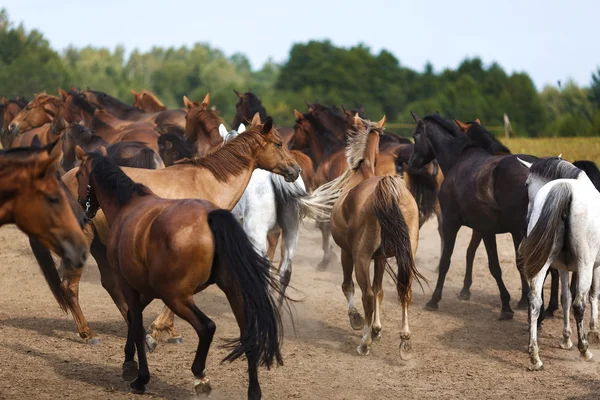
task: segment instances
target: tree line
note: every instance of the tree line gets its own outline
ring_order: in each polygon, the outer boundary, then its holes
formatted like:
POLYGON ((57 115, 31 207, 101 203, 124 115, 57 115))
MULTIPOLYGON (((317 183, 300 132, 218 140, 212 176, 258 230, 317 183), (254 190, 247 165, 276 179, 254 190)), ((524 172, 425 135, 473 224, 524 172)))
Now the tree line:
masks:
POLYGON ((431 64, 427 64, 421 73, 404 66, 386 49, 376 54, 363 44, 349 48, 337 47, 329 41, 313 41, 293 45, 287 61, 280 65, 270 61, 257 69, 252 69, 248 58, 239 52, 230 56, 206 43, 197 43, 191 47, 154 48, 146 52, 134 51, 127 55, 123 46, 112 49, 91 47, 79 48, 71 47, 59 52, 52 48, 41 32, 11 22, 6 10, 0 10, 0 95, 9 98, 19 95, 28 98, 41 91, 55 93, 58 86, 65 88, 74 86, 104 91, 127 102, 133 101, 130 89, 152 91, 168 107, 181 107, 183 94, 194 100, 202 99, 208 91, 212 101, 227 122, 232 120, 237 99, 232 90, 244 91, 250 88, 260 96, 268 112, 280 125, 292 125, 293 109, 306 110, 305 100, 351 107, 364 106, 368 117, 378 118, 385 113, 391 122, 411 123, 409 109, 423 115, 437 111, 443 115, 467 121, 478 118, 486 125, 502 125, 504 112, 510 117, 514 134, 521 136, 587 136, 600 135, 600 68, 592 75, 589 87, 581 87, 571 81, 559 87, 547 86, 540 93, 526 72, 507 73, 497 62, 486 66, 480 58, 467 58, 456 68, 436 72, 431 64))

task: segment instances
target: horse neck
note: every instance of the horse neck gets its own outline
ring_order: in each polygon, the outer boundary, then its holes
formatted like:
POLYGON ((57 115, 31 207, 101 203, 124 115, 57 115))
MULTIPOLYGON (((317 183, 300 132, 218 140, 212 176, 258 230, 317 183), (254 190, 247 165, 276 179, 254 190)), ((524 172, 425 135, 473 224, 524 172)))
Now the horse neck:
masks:
POLYGON ((218 129, 214 129, 210 132, 206 130, 203 125, 202 129, 197 129, 195 132, 195 141, 194 145, 197 153, 197 156, 202 157, 207 155, 219 148, 223 144, 223 140, 218 131, 218 129))
POLYGON ((366 148, 363 157, 363 163, 372 175, 373 177, 375 174, 375 168, 377 164, 379 153, 379 135, 376 131, 371 131, 368 135, 366 148))
POLYGON ((0 169, 7 169, 4 170, 10 174, 6 175, 0 175, 0 226, 14 221, 14 216, 13 211, 16 200, 17 202, 19 190, 22 186, 21 174, 19 168, 7 168, 1 162, 0 165, 0 169))
MULTIPOLYGON (((440 126, 440 128, 433 130, 433 134, 428 132, 427 136, 433 148, 433 151, 443 173, 446 175, 449 170, 459 161, 461 155, 465 150, 465 143, 461 137, 455 137, 445 131, 440 126)), ((469 140, 465 135, 464 140, 469 140)))

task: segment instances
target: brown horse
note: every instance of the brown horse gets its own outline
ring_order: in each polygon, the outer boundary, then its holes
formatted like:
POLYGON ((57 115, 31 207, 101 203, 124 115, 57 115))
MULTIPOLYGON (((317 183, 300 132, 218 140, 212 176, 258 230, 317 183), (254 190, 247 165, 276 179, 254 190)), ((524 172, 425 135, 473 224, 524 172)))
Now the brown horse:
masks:
MULTIPOLYGON (((232 209, 241 197, 247 186, 254 169, 261 168, 282 175, 288 181, 292 182, 297 179, 300 169, 281 140, 270 119, 262 125, 257 114, 250 128, 206 158, 187 160, 165 169, 153 170, 130 168, 123 168, 124 172, 135 181, 143 184, 162 197, 174 199, 191 198, 200 198, 208 200, 221 208, 232 209)), ((92 254, 99 268, 103 287, 107 290, 125 318, 127 308, 106 257, 106 245, 108 241, 108 226, 103 213, 99 212, 86 228, 92 254)), ((69 308, 74 318, 80 337, 92 343, 97 343, 98 339, 88 325, 79 305, 78 292, 82 269, 62 268, 65 272, 63 278, 62 287, 69 300, 64 306, 69 308)), ((154 337, 166 329, 174 339, 179 336, 174 329, 166 309, 156 321, 170 321, 165 324, 155 324, 154 337)), ((77 184, 74 169, 63 175, 63 180, 73 194, 77 193, 77 184)), ((55 268, 54 261, 35 255, 44 268, 55 268)))
POLYGON ((363 329, 363 336, 357 350, 359 355, 368 355, 373 338, 379 339, 381 330, 380 309, 383 298, 382 282, 385 269, 392 270, 386 259, 396 257, 398 268, 397 274, 391 273, 397 285, 398 297, 402 304, 402 314, 403 320, 401 332, 400 354, 403 359, 410 357, 410 332, 408 322, 408 308, 411 298, 412 280, 422 278, 414 263, 414 256, 417 250, 419 230, 419 212, 416 202, 403 180, 399 177, 375 175, 379 154, 379 138, 385 123, 385 116, 376 124, 362 119, 356 115, 354 122, 357 130, 349 132, 347 154, 349 167, 343 175, 313 193, 314 199, 324 198, 330 201, 332 196, 337 198, 333 205, 330 218, 333 238, 342 250, 341 258, 344 276, 342 288, 348 302, 348 312, 352 328, 358 330, 363 329), (365 319, 360 315, 354 304, 353 270, 361 290, 365 319), (370 260, 374 260, 374 277, 372 286, 370 280, 370 260))
MULTIPOLYGON (((0 152, 0 226, 7 224, 16 224, 18 228, 60 256, 76 267, 82 267, 87 257, 87 247, 78 218, 83 216, 74 214, 75 210, 69 200, 70 195, 64 188, 57 176, 57 162, 60 154, 54 150, 56 142, 42 148, 15 148, 0 152)), ((55 280, 60 281, 57 275, 55 280)))
POLYGON ((90 128, 98 136, 110 144, 122 141, 136 141, 144 143, 159 155, 158 139, 160 135, 156 130, 154 124, 147 122, 134 122, 124 121, 124 124, 119 120, 104 110, 96 110, 90 128))
POLYGON ((133 106, 147 113, 153 113, 167 110, 167 108, 155 95, 148 91, 144 89, 140 92, 137 92, 131 88, 130 92, 134 97, 133 106))
POLYGON ((9 100, 3 97, 2 100, 1 111, 2 109, 2 121, 0 124, 0 143, 4 149, 9 149, 12 142, 15 136, 8 135, 8 126, 19 112, 26 107, 28 102, 22 97, 18 96, 14 99, 9 100))
POLYGON ((269 368, 275 363, 282 365, 283 361, 280 350, 283 334, 281 319, 270 289, 278 290, 277 282, 270 273, 270 263, 256 252, 239 223, 231 213, 205 200, 193 199, 171 200, 158 197, 147 187, 133 181, 110 159, 99 155, 86 155, 79 146, 76 153, 82 162, 77 173, 79 197, 85 200, 91 214, 102 208, 110 228, 107 254, 128 307, 128 331, 123 368, 123 376, 135 393, 143 394, 150 377, 146 355, 142 312, 153 299, 158 298, 164 301, 176 314, 190 323, 198 335, 199 341, 192 369, 196 394, 208 394, 211 390, 210 382, 205 373, 207 355, 216 329, 216 324, 196 306, 192 295, 215 283, 225 293, 240 328, 240 338, 229 342, 232 350, 223 361, 232 361, 245 355, 248 361, 248 399, 261 399, 261 392, 257 371, 259 364, 269 368), (137 349, 139 365, 133 360, 137 349))
POLYGON ((185 95, 182 99, 187 110, 187 114, 184 139, 188 146, 195 150, 194 157, 202 157, 212 152, 221 147, 223 141, 219 131, 219 127, 223 122, 217 111, 210 109, 210 95, 208 92, 202 102, 192 102, 185 95))

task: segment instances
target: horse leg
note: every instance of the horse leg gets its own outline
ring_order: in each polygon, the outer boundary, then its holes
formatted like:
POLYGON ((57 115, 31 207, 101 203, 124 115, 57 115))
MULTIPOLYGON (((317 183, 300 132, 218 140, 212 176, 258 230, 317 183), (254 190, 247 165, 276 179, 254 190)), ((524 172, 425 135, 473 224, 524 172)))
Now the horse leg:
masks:
MULTIPOLYGON (((529 284, 527 279, 524 273, 523 262, 522 257, 519 257, 519 246, 524 236, 519 232, 512 234, 513 242, 515 251, 516 259, 516 264, 521 280, 521 288, 522 294, 520 299, 517 305, 517 310, 523 310, 527 309, 527 305, 529 289, 529 284)), ((544 278, 545 281, 545 275, 544 278)))
POLYGON ((537 339, 538 320, 543 304, 541 295, 543 290, 543 285, 545 280, 546 274, 551 262, 547 262, 542 269, 542 270, 531 279, 531 285, 529 295, 529 311, 528 315, 529 331, 529 348, 530 364, 528 367, 529 370, 540 370, 544 367, 539 356, 539 349, 537 339))
POLYGON ((572 299, 572 295, 571 291, 569 287, 569 271, 559 270, 561 290, 561 303, 563 311, 563 340, 560 344, 560 347, 566 350, 570 350, 573 346, 571 339, 571 335, 572 333, 570 325, 570 314, 572 299))
POLYGON ((375 294, 375 298, 374 321, 372 328, 371 333, 372 340, 381 340, 381 333, 382 325, 380 319, 381 310, 381 306, 383 299, 384 294, 383 287, 383 279, 386 263, 386 259, 382 258, 376 258, 374 261, 374 267, 373 290, 375 294))
POLYGON ((281 232, 280 230, 271 230, 267 235, 267 240, 268 244, 267 251, 267 256, 272 263, 274 262, 274 259, 277 246, 281 232))
POLYGON ((469 300, 471 295, 470 288, 472 284, 473 265, 475 256, 477 249, 481 242, 482 238, 481 234, 473 229, 471 240, 468 247, 466 254, 466 268, 463 287, 459 295, 459 299, 464 300, 469 300))
POLYGON ((298 242, 300 217, 297 207, 293 203, 289 203, 280 208, 282 212, 278 212, 278 224, 281 228, 283 237, 282 244, 282 256, 279 271, 281 287, 281 292, 278 303, 281 308, 285 291, 289 284, 292 272, 292 264, 298 242))
POLYGON ((101 278, 101 283, 103 287, 109 294, 126 321, 128 321, 127 312, 128 308, 120 288, 114 272, 108 260, 106 246, 101 242, 97 236, 93 240, 90 249, 90 254, 93 256, 97 263, 101 278))
POLYGON ((197 395, 203 394, 208 395, 211 390, 210 382, 205 373, 207 356, 216 328, 214 322, 198 309, 191 296, 183 298, 169 299, 167 302, 168 306, 180 317, 190 323, 198 335, 199 341, 195 357, 191 368, 194 376, 194 384, 197 395))
POLYGON ((431 299, 425 306, 426 310, 435 311, 439 308, 438 304, 442 297, 443 287, 447 273, 448 272, 457 234, 460 227, 460 224, 454 222, 450 222, 447 217, 443 222, 443 249, 438 268, 439 269, 438 278, 434 292, 431 299))
POLYGON ((317 268, 320 270, 326 270, 335 256, 333 251, 333 247, 330 243, 331 230, 329 222, 321 222, 317 224, 322 234, 322 243, 324 255, 317 268))
POLYGON ((354 268, 353 259, 351 253, 343 249, 341 250, 341 260, 343 271, 343 277, 342 290, 348 302, 348 314, 351 327, 355 330, 359 330, 363 328, 364 322, 363 318, 355 306, 354 297, 355 290, 353 280, 353 272, 354 268))
POLYGON ((549 273, 551 276, 551 293, 549 303, 546 309, 543 314, 544 318, 548 318, 549 319, 554 318, 554 314, 557 309, 558 311, 558 295, 560 282, 559 274, 558 270, 554 268, 550 268, 549 273))
POLYGON ((400 334, 401 341, 399 346, 400 350, 400 358, 405 361, 412 358, 412 354, 410 342, 411 334, 409 327, 408 318, 408 313, 409 301, 402 301, 402 326, 400 334))
POLYGON ((589 343, 600 343, 600 333, 598 323, 598 297, 600 293, 600 272, 598 268, 595 268, 593 272, 593 277, 591 289, 589 294, 590 308, 591 313, 590 320, 590 329, 587 335, 587 339, 589 343))
POLYGON ((173 344, 182 344, 183 340, 182 337, 174 326, 174 314, 169 307, 165 305, 156 319, 151 325, 146 334, 146 342, 149 351, 153 352, 156 348, 159 340, 163 332, 167 332, 168 336, 167 342, 173 344))
POLYGON ((79 283, 84 268, 72 269, 74 268, 64 268, 64 273, 61 285, 63 290, 69 299, 69 309, 77 326, 79 336, 89 344, 99 344, 100 340, 94 333, 89 326, 80 306, 78 295, 79 283))
POLYGON ((502 273, 498 257, 495 234, 484 234, 483 238, 488 257, 489 267, 491 274, 496 281, 500 292, 500 296, 502 304, 501 314, 500 312, 499 320, 508 320, 513 319, 514 313, 510 306, 510 295, 504 284, 502 277, 502 273))
POLYGON ((132 288, 127 285, 120 285, 128 304, 128 314, 129 320, 127 341, 125 348, 125 359, 122 369, 123 380, 130 381, 132 377, 136 379, 130 383, 131 392, 142 395, 145 391, 145 385, 149 382, 150 376, 146 355, 146 351, 144 339, 143 316, 142 312, 145 307, 150 301, 150 299, 142 301, 140 294, 132 288), (139 368, 133 359, 136 349, 138 354, 139 368), (136 344, 134 348, 132 343, 136 344))
MULTIPOLYGON (((444 247, 443 223, 443 218, 440 205, 438 200, 436 197, 436 201, 434 207, 434 212, 435 212, 438 224, 438 233, 440 237, 440 244, 441 248, 440 250, 440 254, 442 254, 444 247)), ((435 272, 439 272, 439 265, 435 268, 435 272)))
POLYGON ((581 357, 586 360, 590 360, 593 355, 588 349, 589 345, 584 333, 584 327, 583 325, 586 305, 586 301, 585 297, 587 296, 593 281, 593 264, 580 262, 578 265, 578 272, 575 285, 575 296, 573 302, 573 309, 577 327, 578 337, 578 347, 581 357))
POLYGON ((370 346, 372 342, 371 333, 373 325, 373 315, 375 303, 375 294, 369 278, 370 272, 370 257, 354 253, 353 258, 355 261, 355 271, 357 282, 362 292, 362 300, 364 312, 364 324, 363 335, 360 343, 356 350, 359 355, 368 355, 370 350, 370 346))

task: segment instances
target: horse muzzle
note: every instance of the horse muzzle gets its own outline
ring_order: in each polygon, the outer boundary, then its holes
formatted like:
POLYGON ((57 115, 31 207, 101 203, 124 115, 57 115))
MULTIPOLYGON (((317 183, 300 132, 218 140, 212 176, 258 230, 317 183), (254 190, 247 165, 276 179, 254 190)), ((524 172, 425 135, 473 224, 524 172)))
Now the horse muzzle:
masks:
POLYGON ((290 167, 285 170, 283 175, 285 180, 288 182, 295 182, 298 178, 300 176, 301 170, 300 166, 295 166, 297 167, 290 167))

